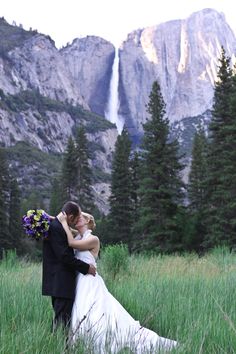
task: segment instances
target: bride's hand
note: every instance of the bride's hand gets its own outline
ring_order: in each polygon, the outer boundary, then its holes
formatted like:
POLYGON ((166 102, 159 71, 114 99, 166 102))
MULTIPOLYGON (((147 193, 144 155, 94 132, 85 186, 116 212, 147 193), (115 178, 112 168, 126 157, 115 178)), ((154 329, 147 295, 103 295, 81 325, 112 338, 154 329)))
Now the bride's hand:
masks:
POLYGON ((60 212, 57 216, 57 220, 58 219, 60 223, 67 222, 67 216, 64 212, 60 212))
POLYGON ((50 220, 51 221, 55 219, 55 217, 51 215, 49 215, 45 210, 44 212, 50 220))

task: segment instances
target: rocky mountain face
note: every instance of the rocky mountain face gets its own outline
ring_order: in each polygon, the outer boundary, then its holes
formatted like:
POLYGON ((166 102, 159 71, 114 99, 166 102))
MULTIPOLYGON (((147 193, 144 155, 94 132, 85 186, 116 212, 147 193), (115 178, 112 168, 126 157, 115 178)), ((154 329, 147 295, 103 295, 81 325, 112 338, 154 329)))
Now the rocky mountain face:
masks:
POLYGON ((167 22, 156 26, 147 28, 130 33, 120 49, 120 74, 119 91, 121 104, 119 112, 124 118, 127 126, 134 137, 142 134, 142 124, 148 119, 145 106, 148 102, 148 98, 153 81, 157 79, 160 84, 166 107, 166 112, 171 122, 178 121, 186 117, 193 117, 203 113, 212 107, 213 88, 217 75, 217 67, 222 45, 226 50, 227 54, 232 58, 232 63, 235 63, 236 43, 235 36, 225 20, 224 15, 211 9, 206 9, 195 13, 186 19, 167 22))
MULTIPOLYGON (((78 125, 82 124, 86 126, 92 153, 91 165, 97 171, 94 183, 94 191, 99 207, 106 213, 108 209, 109 182, 107 177, 111 170, 112 155, 118 133, 116 127, 104 119, 110 93, 110 86, 115 49, 112 44, 99 37, 91 36, 77 39, 59 51, 50 37, 15 26, 11 26, 2 18, 0 22, 0 145, 10 149, 11 162, 19 171, 22 184, 26 183, 22 175, 26 170, 20 157, 23 153, 29 154, 29 145, 48 156, 57 154, 64 151, 68 137, 74 134, 78 125), (22 140, 28 143, 27 147, 19 144, 22 140)), ((193 135, 199 121, 209 124, 214 84, 217 74, 217 67, 222 45, 226 50, 227 55, 235 62, 236 40, 223 15, 211 9, 206 9, 193 14, 185 20, 172 21, 152 27, 137 30, 129 34, 119 49, 119 69, 118 92, 120 105, 118 114, 122 116, 134 142, 139 140, 143 133, 142 124, 148 119, 146 108, 153 81, 158 80, 166 103, 166 111, 171 123, 171 135, 179 138, 182 149, 189 158, 193 135)), ((55 169, 50 172, 50 162, 42 168, 43 160, 41 158, 40 167, 47 179, 55 173, 55 169)), ((28 175, 28 183, 34 185, 36 180, 28 175)))
POLYGON ((107 200, 109 196, 109 179, 111 168, 112 155, 114 150, 114 146, 118 133, 114 125, 103 118, 97 115, 82 109, 81 106, 74 106, 53 100, 39 94, 38 91, 24 91, 20 94, 14 95, 6 95, 0 91, 0 139, 1 145, 8 149, 8 156, 12 169, 20 184, 23 191, 23 196, 27 195, 32 187, 42 194, 47 204, 49 200, 50 189, 54 176, 60 173, 62 157, 60 153, 64 152, 69 137, 75 133, 77 127, 81 125, 86 126, 87 136, 89 143, 89 148, 92 158, 90 162, 94 176, 94 182, 93 186, 96 202, 100 210, 107 214, 108 208, 107 200), (20 142, 28 142, 24 145, 20 142))
POLYGON ((59 51, 64 61, 65 65, 74 81, 77 88, 79 88, 80 94, 86 102, 89 108, 94 112, 103 116, 105 116, 105 110, 108 100, 110 83, 112 72, 112 67, 115 54, 115 49, 112 44, 100 38, 93 36, 89 36, 79 39, 75 39, 72 44, 59 51))
POLYGON ((211 112, 212 111, 208 110, 198 116, 182 118, 183 119, 174 121, 170 126, 170 140, 177 139, 180 147, 180 155, 183 155, 182 161, 185 167, 182 172, 182 176, 184 183, 188 183, 189 174, 191 165, 192 151, 194 136, 200 125, 202 127, 207 137, 209 130, 209 126, 211 119, 211 112))
POLYGON ((83 124, 86 128, 92 154, 91 166, 94 170, 94 192, 99 208, 106 213, 108 206, 107 200, 109 193, 109 177, 113 150, 118 133, 115 126, 103 118, 103 109, 108 99, 110 79, 114 54, 114 47, 108 42, 100 38, 90 37, 75 40, 71 45, 60 50, 56 48, 50 37, 39 34, 35 31, 26 31, 19 27, 9 25, 4 19, 0 19, 0 145, 7 148, 10 159, 10 163, 18 172, 17 176, 24 190, 26 185, 33 186, 37 185, 37 174, 35 168, 40 176, 43 170, 45 178, 42 187, 49 191, 50 185, 47 180, 57 172, 54 167, 60 168, 60 163, 50 167, 50 163, 44 163, 48 158, 45 154, 53 154, 52 160, 55 161, 55 154, 64 152, 69 136, 74 135, 77 126, 83 124), (29 143, 32 147, 32 155, 35 147, 43 154, 35 153, 40 162, 32 159, 25 161, 22 154, 30 154, 29 143), (35 166, 24 166, 24 162, 32 164, 35 166), (92 112, 101 112, 100 116, 92 112), (19 145, 22 141, 28 144, 19 145))
POLYGON ((57 49, 50 37, 37 33, 24 31, 23 29, 8 25, 3 19, 0 19, 0 27, 5 27, 5 31, 0 32, 0 35, 5 36, 6 45, 0 46, 1 51, 0 62, 0 86, 6 93, 15 94, 23 90, 32 89, 37 89, 43 95, 61 101, 67 101, 74 104, 78 104, 103 116, 109 93, 109 87, 113 61, 115 53, 114 45, 98 37, 89 36, 81 39, 75 39, 72 44, 60 50, 57 49), (12 40, 17 34, 19 37, 19 41, 12 40), (24 39, 25 32, 28 34, 24 39))
POLYGON ((41 94, 60 101, 71 100, 88 108, 72 78, 64 63, 63 59, 59 54, 52 41, 47 37, 38 34, 25 41, 22 45, 14 48, 7 53, 7 60, 1 59, 0 64, 1 70, 0 87, 7 93, 14 94, 26 89, 38 89, 41 94))

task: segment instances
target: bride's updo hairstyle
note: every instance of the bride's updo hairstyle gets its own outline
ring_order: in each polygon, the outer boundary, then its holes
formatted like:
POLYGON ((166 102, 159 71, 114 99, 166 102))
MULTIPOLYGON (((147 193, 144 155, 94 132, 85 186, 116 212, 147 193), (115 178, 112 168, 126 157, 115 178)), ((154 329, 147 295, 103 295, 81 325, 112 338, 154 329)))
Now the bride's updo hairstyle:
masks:
POLYGON ((94 230, 96 226, 95 220, 93 216, 90 214, 83 212, 80 213, 84 216, 83 217, 88 221, 88 228, 92 230, 94 230))

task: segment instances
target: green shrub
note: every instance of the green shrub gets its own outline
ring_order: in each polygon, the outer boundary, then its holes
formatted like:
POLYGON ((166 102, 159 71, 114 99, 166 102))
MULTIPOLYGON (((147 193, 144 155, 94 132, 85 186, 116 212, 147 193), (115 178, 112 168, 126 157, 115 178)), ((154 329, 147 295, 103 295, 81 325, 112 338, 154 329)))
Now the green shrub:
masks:
POLYGON ((117 244, 115 245, 110 245, 105 247, 102 253, 102 266, 103 270, 114 278, 119 272, 123 271, 127 271, 128 264, 129 260, 129 254, 127 245, 121 244, 117 244))

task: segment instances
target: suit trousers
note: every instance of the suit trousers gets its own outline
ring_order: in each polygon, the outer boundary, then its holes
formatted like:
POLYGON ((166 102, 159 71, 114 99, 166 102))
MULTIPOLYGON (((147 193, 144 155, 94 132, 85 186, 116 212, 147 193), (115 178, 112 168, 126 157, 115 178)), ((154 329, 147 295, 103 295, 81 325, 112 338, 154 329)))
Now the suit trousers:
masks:
POLYGON ((69 329, 71 321, 71 317, 73 305, 74 300, 72 299, 65 298, 51 297, 52 301, 52 305, 54 310, 53 331, 60 325, 66 329, 66 330, 69 329))

